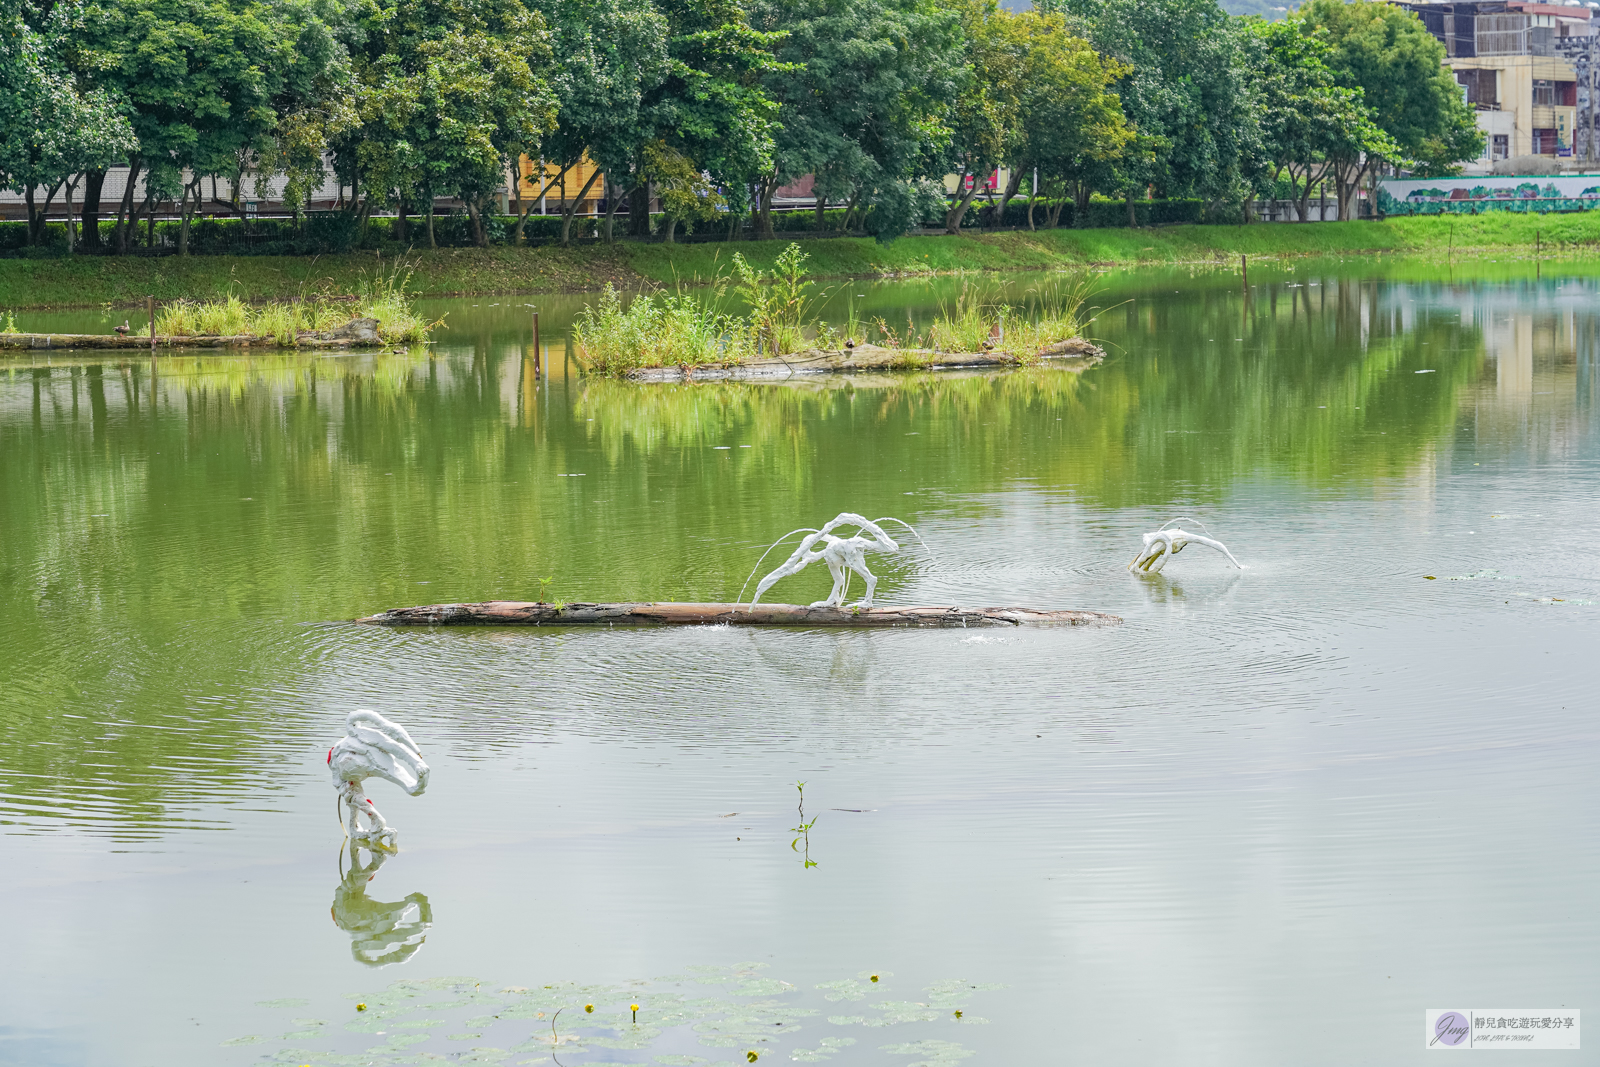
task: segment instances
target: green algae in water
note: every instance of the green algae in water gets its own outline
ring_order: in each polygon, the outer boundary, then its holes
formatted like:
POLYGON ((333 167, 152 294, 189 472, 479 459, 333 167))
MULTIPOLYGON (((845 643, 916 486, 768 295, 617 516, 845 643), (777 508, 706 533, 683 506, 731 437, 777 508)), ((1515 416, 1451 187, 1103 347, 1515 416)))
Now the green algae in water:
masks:
MULTIPOLYGON (((814 1032, 820 1025, 901 1028, 983 1023, 964 1010, 974 993, 1003 987, 954 979, 926 986, 922 1001, 888 1000, 885 971, 861 971, 857 976, 818 984, 814 989, 828 1000, 852 1002, 863 1014, 826 1016, 796 998, 817 995, 764 973, 766 963, 747 963, 689 968, 671 982, 632 980, 619 984, 560 982, 536 986, 498 986, 463 976, 397 981, 373 993, 343 995, 367 1008, 338 1029, 311 1018, 293 1020, 302 1029, 278 1039, 336 1038, 339 1033, 382 1035, 387 1041, 358 1055, 346 1049, 317 1052, 290 1046, 267 1058, 270 1063, 336 1067, 358 1063, 381 1067, 442 1061, 472 1063, 544 1063, 556 1052, 573 1057, 567 1067, 626 1059, 659 1049, 652 1062, 688 1067, 709 1061, 672 1047, 691 1041, 709 1049, 759 1050, 763 1056, 786 1055, 795 1062, 818 1062, 836 1057, 856 1043, 855 1037, 814 1032), (716 995, 694 995, 695 987, 717 989, 716 995)), ((919 1039, 884 1047, 919 1059, 911 1067, 942 1067, 974 1054, 958 1043, 914 1033, 919 1039)))

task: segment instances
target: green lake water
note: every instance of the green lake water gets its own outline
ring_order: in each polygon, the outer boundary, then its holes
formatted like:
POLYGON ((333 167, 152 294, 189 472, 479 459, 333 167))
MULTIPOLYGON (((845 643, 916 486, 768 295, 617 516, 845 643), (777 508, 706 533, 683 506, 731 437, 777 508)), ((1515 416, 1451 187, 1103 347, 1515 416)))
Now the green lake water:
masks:
MULTIPOLYGON (((1107 360, 1097 367, 644 386, 582 377, 566 338, 585 296, 437 301, 438 344, 403 354, 0 355, 0 1065, 7 1067, 430 1063, 768 1063, 904 1064, 1401 1063, 1420 1058, 1423 1009, 1451 1004, 1591 1008, 1600 997, 1594 656, 1600 614, 1600 279, 1581 266, 1340 263, 1225 270, 1105 273, 1093 302, 1107 360), (1098 609, 1122 616, 1122 627, 923 631, 376 629, 340 621, 412 604, 549 595, 567 600, 733 600, 773 537, 847 510, 914 524, 898 555, 870 557, 881 603, 1098 609), (402 845, 381 866, 343 851, 325 754, 359 706, 405 724, 434 770, 423 797, 371 784, 402 845), (1245 566, 1193 547, 1154 578, 1127 573, 1143 533, 1180 514, 1203 522, 1245 566), (546 349, 536 361, 528 326, 536 305, 546 349)), ((1023 303, 1059 278, 829 283, 828 311, 921 326, 963 290, 1023 303)), ((18 314, 21 329, 105 331, 124 311, 18 314)), ((825 569, 781 581, 765 599, 805 603, 827 593, 825 569)))

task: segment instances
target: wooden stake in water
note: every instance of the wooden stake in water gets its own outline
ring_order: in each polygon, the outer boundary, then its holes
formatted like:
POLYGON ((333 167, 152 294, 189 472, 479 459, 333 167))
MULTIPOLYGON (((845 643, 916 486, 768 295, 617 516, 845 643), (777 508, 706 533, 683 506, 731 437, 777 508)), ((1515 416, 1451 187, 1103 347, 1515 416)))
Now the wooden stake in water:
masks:
POLYGON ((1241 276, 1243 288, 1248 289, 1248 274, 1247 255, 1241 254, 1241 276))
POLYGON ((532 332, 536 377, 543 377, 543 362, 540 341, 539 313, 536 311, 532 313, 532 332))
POLYGON ((154 312, 155 304, 153 296, 147 296, 147 313, 149 317, 149 333, 151 353, 155 355, 156 345, 155 323, 154 312))

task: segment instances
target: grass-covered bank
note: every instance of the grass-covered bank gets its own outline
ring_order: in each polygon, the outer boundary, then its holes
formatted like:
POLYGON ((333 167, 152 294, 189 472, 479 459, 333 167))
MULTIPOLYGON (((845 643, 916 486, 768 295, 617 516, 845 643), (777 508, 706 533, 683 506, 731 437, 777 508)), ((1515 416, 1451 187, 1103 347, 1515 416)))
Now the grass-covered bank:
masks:
MULTIPOLYGON (((1600 253, 1600 212, 1545 216, 1499 213, 1471 216, 1393 218, 1382 222, 1062 230, 906 237, 886 246, 862 237, 804 240, 810 273, 821 278, 1039 269, 1095 265, 1129 266, 1237 261, 1239 254, 1260 257, 1382 254, 1469 257, 1487 252, 1533 257, 1600 253)), ((373 275, 378 257, 370 253, 309 257, 91 257, 0 260, 0 309, 137 304, 151 294, 159 300, 217 300, 234 293, 256 300, 356 294, 373 275)), ((730 272, 732 252, 739 251, 756 270, 771 270, 788 240, 673 245, 621 243, 611 246, 417 250, 409 255, 412 294, 421 297, 500 293, 547 293, 597 290, 610 283, 627 290, 643 285, 704 282, 730 272)))

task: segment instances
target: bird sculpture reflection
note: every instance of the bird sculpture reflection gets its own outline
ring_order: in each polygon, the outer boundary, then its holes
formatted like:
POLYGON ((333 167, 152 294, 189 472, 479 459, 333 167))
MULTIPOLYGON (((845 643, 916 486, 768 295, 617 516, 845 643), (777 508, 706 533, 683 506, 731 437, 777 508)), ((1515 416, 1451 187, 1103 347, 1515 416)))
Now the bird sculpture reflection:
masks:
POLYGON ((371 776, 391 781, 413 796, 421 795, 427 787, 429 768, 420 755, 418 747, 404 728, 373 711, 357 709, 346 718, 346 734, 329 751, 327 762, 340 798, 348 807, 348 832, 352 841, 389 849, 394 849, 397 831, 388 825, 379 811, 364 792, 363 781, 371 776), (362 831, 359 821, 361 814, 366 816, 370 827, 362 831))

